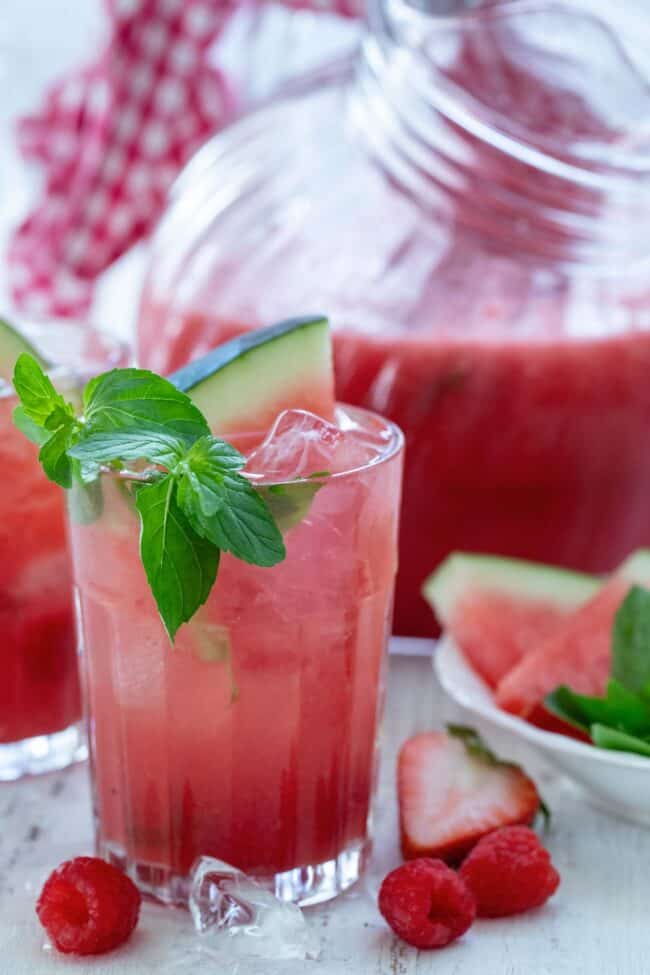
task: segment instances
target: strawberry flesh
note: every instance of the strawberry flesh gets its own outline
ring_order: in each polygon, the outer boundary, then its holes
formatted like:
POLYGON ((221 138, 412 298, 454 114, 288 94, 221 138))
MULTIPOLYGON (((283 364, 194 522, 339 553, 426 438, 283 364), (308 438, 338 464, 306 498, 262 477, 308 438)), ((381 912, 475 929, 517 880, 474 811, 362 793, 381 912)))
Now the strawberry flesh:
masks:
POLYGON ((469 752, 461 740, 444 732, 432 732, 418 735, 408 740, 401 749, 398 764, 398 788, 402 852, 405 859, 427 856, 442 859, 451 864, 459 863, 483 835, 506 825, 531 824, 540 805, 540 798, 535 784, 517 767, 469 752))

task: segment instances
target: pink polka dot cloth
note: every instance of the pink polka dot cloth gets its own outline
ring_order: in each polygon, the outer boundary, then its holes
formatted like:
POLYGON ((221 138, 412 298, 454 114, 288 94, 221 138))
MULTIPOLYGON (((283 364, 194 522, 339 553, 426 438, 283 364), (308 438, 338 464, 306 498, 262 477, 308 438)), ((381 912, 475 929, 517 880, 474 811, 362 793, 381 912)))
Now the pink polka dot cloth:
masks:
MULTIPOLYGON (((83 315, 91 304, 94 278, 148 232, 161 211, 171 181, 198 145, 235 115, 237 100, 224 74, 208 62, 207 51, 223 29, 239 0, 105 0, 110 18, 109 42, 93 63, 53 84, 38 112, 18 122, 18 143, 24 158, 38 160, 45 170, 44 190, 35 208, 15 231, 6 254, 13 302, 26 314, 71 317, 83 315)), ((283 0, 289 6, 331 10, 350 17, 358 14, 361 0, 283 0)))

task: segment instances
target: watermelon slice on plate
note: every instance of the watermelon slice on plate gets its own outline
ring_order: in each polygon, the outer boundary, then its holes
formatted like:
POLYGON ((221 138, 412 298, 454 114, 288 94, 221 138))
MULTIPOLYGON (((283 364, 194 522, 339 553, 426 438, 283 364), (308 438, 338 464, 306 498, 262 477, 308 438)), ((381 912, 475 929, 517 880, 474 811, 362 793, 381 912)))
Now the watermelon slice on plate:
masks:
POLYGON ((452 637, 478 674, 493 688, 525 657, 543 642, 559 632, 571 613, 594 595, 600 588, 601 582, 595 577, 521 560, 460 553, 454 553, 448 557, 425 583, 424 594, 445 629, 452 637))
POLYGON ((497 688, 495 697, 497 705, 510 713, 529 718, 538 712, 545 697, 560 685, 566 685, 579 693, 598 696, 604 694, 611 667, 611 634, 616 612, 633 584, 650 587, 650 550, 641 550, 629 558, 587 603, 572 613, 556 632, 539 640, 532 651, 501 680, 497 688))
POLYGON ((551 734, 497 707, 493 694, 472 668, 464 655, 449 636, 443 635, 432 661, 439 680, 446 693, 460 706, 468 723, 478 726, 494 747, 508 755, 508 741, 525 743, 535 748, 549 765, 568 775, 582 788, 589 799, 612 814, 650 827, 650 760, 640 755, 596 748, 591 744, 576 740, 563 734, 551 734))

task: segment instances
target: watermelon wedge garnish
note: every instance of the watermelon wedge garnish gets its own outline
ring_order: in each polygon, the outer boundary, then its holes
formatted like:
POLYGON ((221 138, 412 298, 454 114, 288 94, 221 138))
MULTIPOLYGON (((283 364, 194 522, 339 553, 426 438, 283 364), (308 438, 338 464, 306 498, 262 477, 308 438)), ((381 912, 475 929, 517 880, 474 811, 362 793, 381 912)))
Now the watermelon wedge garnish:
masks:
POLYGON ((0 318, 0 379, 8 383, 12 382, 13 374, 16 361, 21 354, 27 353, 33 356, 39 363, 43 369, 49 368, 49 364, 21 332, 4 319, 0 318))
POLYGON ((212 430, 220 436, 268 430, 279 414, 285 410, 303 409, 331 422, 334 417, 334 376, 330 331, 327 319, 320 315, 293 319, 243 334, 220 346, 170 376, 170 381, 193 399, 205 416, 212 430))

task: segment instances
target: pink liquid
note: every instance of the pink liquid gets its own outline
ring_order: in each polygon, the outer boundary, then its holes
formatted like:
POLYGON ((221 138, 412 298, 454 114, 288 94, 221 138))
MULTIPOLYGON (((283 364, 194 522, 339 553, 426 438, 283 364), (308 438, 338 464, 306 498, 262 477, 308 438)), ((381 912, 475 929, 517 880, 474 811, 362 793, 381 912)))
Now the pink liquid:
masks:
POLYGON ((13 425, 11 415, 16 403, 15 396, 0 397, 0 465, 3 472, 0 488, 0 618, 2 678, 0 682, 0 745, 61 731, 81 718, 81 706, 77 669, 71 581, 65 534, 64 501, 60 489, 45 479, 37 459, 38 451, 13 425))
POLYGON ((217 208, 222 185, 214 174, 214 219, 178 245, 178 232, 193 200, 173 208, 160 279, 152 268, 149 294, 158 300, 142 308, 140 324, 141 360, 155 368, 172 370, 234 334, 313 307, 328 312, 334 325, 338 398, 382 412, 402 428, 407 441, 395 626, 402 634, 433 635, 436 621, 419 593, 428 574, 453 549, 502 553, 593 571, 608 571, 634 547, 650 544, 650 457, 645 447, 650 429, 650 298, 646 272, 635 266, 648 251, 645 179, 597 182, 613 162, 612 146, 634 144, 639 118, 650 112, 647 84, 628 58, 614 32, 588 13, 560 6, 534 11, 512 4, 432 28, 427 49, 431 59, 430 89, 407 85, 408 71, 387 73, 386 102, 365 76, 381 75, 380 56, 343 95, 315 93, 289 103, 263 127, 257 122, 254 150, 240 137, 222 135, 220 164, 233 186, 226 208, 217 208), (318 152, 298 152, 282 162, 291 190, 282 197, 270 159, 281 130, 318 132, 318 152), (256 175, 234 204, 235 177, 252 170, 256 175), (431 111, 442 90, 459 112, 431 111), (503 135, 536 152, 504 149, 503 135), (627 96, 612 99, 612 86, 627 96))
POLYGON ((287 560, 272 569, 259 569, 223 555, 214 591, 193 622, 180 630, 173 650, 164 633, 139 560, 136 516, 118 479, 103 478, 104 507, 100 519, 86 526, 70 522, 76 583, 79 594, 92 734, 99 851, 127 867, 146 889, 167 900, 179 899, 177 880, 185 877, 197 855, 214 855, 260 877, 337 859, 343 851, 363 851, 367 842, 369 805, 372 793, 383 656, 389 624, 396 557, 396 538, 401 459, 398 455, 355 475, 326 483, 315 496, 307 517, 286 535, 287 560))
MULTIPOLYGON (((424 333, 372 335, 347 330, 335 334, 337 398, 381 412, 402 427, 406 439, 403 502, 400 530, 400 566, 396 588, 395 629, 403 634, 428 635, 436 632, 432 613, 420 595, 421 582, 451 550, 495 552, 597 572, 609 571, 634 548, 650 544, 650 457, 643 447, 650 430, 650 333, 632 331, 611 339, 540 338, 523 341, 474 336, 464 340, 424 333), (391 382, 380 381, 389 363, 391 382)), ((215 345, 248 327, 200 315, 186 316, 167 364, 175 369, 207 335, 215 345)))

